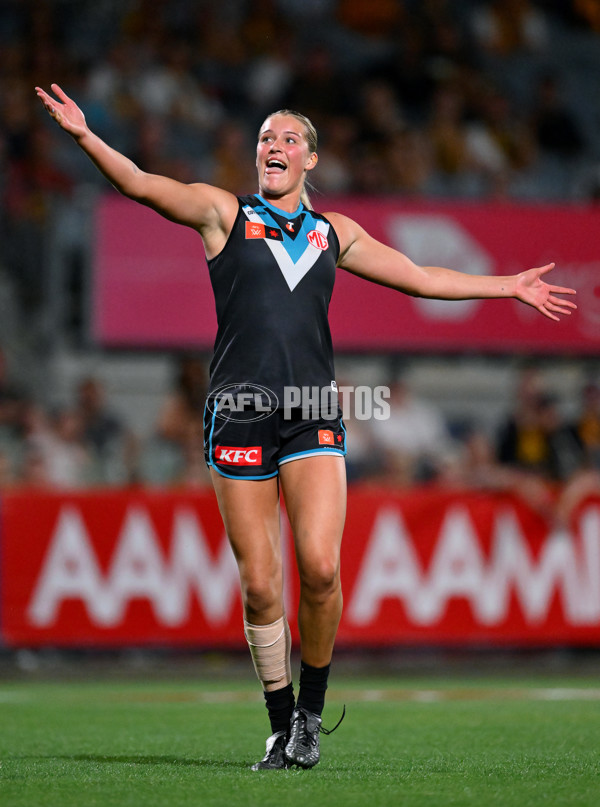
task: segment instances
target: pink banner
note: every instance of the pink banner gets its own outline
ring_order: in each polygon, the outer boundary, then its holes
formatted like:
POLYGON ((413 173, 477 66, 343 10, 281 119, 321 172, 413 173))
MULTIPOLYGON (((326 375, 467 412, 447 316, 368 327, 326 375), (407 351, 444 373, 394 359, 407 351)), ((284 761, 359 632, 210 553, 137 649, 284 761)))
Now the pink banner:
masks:
MULTIPOLYGON (((594 645, 600 644, 600 499, 589 499, 581 505, 568 532, 552 532, 540 517, 514 496, 447 492, 426 489, 400 493, 353 488, 350 492, 342 555, 342 580, 345 604, 338 639, 340 645, 354 646, 415 644, 594 645)), ((101 646, 146 645, 243 646, 242 617, 237 568, 224 532, 212 491, 189 493, 115 491, 81 494, 7 493, 2 501, 2 563, 0 583, 0 640, 7 646, 101 646)), ((289 531, 284 518, 283 551, 286 582, 286 607, 295 639, 298 586, 289 531)))
MULTIPOLYGON (((475 274, 511 274, 555 260, 557 266, 550 277, 552 283, 574 287, 578 292, 578 313, 557 325, 513 300, 441 302, 413 298, 369 283, 340 270, 329 311, 335 348, 353 350, 455 351, 474 348, 481 351, 595 354, 600 350, 600 210, 595 208, 522 206, 503 204, 410 204, 388 199, 341 198, 322 201, 319 210, 333 209, 352 217, 375 237, 405 253, 421 265, 441 265, 475 274)), ((128 347, 212 348, 216 329, 214 303, 200 237, 194 231, 168 222, 144 207, 113 195, 105 197, 98 206, 96 221, 93 335, 102 345, 128 347)))

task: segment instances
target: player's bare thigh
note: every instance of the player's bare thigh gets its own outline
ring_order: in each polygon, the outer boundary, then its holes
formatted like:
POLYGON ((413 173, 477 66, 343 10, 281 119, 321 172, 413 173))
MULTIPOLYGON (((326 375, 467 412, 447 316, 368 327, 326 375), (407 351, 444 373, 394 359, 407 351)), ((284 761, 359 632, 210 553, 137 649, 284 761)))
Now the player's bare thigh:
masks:
POLYGON ((339 572, 339 557, 346 512, 347 493, 345 463, 342 456, 325 455, 306 457, 285 464, 280 467, 280 477, 287 513, 294 537, 298 565, 300 574, 327 578, 333 569, 339 572))
POLYGON ((264 480, 251 480, 226 478, 211 468, 211 477, 227 535, 238 564, 246 615, 254 624, 268 624, 281 617, 283 607, 279 493, 277 477, 264 480))

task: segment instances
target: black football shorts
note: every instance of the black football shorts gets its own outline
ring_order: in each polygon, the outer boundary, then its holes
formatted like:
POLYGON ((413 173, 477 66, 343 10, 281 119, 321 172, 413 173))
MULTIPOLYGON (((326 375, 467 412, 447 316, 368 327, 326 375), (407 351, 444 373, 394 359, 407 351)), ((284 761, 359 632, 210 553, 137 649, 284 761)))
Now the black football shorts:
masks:
POLYGON ((207 404, 204 413, 204 447, 206 463, 224 477, 258 480, 276 476, 280 465, 305 457, 324 455, 346 456, 346 433, 340 408, 333 419, 308 418, 302 409, 274 409, 268 416, 262 412, 246 411, 243 416, 220 417, 218 407, 207 404))

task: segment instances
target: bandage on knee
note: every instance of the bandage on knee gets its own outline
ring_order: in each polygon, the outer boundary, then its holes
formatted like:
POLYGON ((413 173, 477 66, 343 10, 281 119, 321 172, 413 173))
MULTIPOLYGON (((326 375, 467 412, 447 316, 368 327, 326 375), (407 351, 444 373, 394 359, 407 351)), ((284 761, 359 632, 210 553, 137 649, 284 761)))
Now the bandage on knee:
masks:
POLYGON ((287 620, 285 616, 275 622, 264 626, 252 625, 244 620, 244 630, 258 678, 261 682, 265 691, 271 691, 279 689, 292 682, 290 657, 291 653, 291 636, 287 620))

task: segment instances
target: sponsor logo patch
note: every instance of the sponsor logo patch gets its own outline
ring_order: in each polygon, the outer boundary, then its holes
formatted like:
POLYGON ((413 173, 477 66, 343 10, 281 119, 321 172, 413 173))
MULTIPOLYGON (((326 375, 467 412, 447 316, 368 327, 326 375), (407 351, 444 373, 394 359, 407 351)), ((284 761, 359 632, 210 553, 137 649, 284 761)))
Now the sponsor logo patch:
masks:
POLYGON ((322 250, 326 250, 328 247, 328 240, 324 234, 316 230, 312 230, 307 234, 307 238, 310 244, 318 249, 322 250))
POLYGON ((334 445, 334 438, 333 431, 329 430, 322 429, 318 431, 319 445, 334 445))
POLYGON ((216 461, 221 464, 249 466, 247 465, 260 465, 262 462, 262 447, 258 446, 241 448, 239 447, 217 446, 215 453, 216 461))
POLYGON ((283 233, 279 228, 267 226, 263 223, 248 221, 245 222, 245 239, 270 239, 272 240, 283 241, 283 233))

